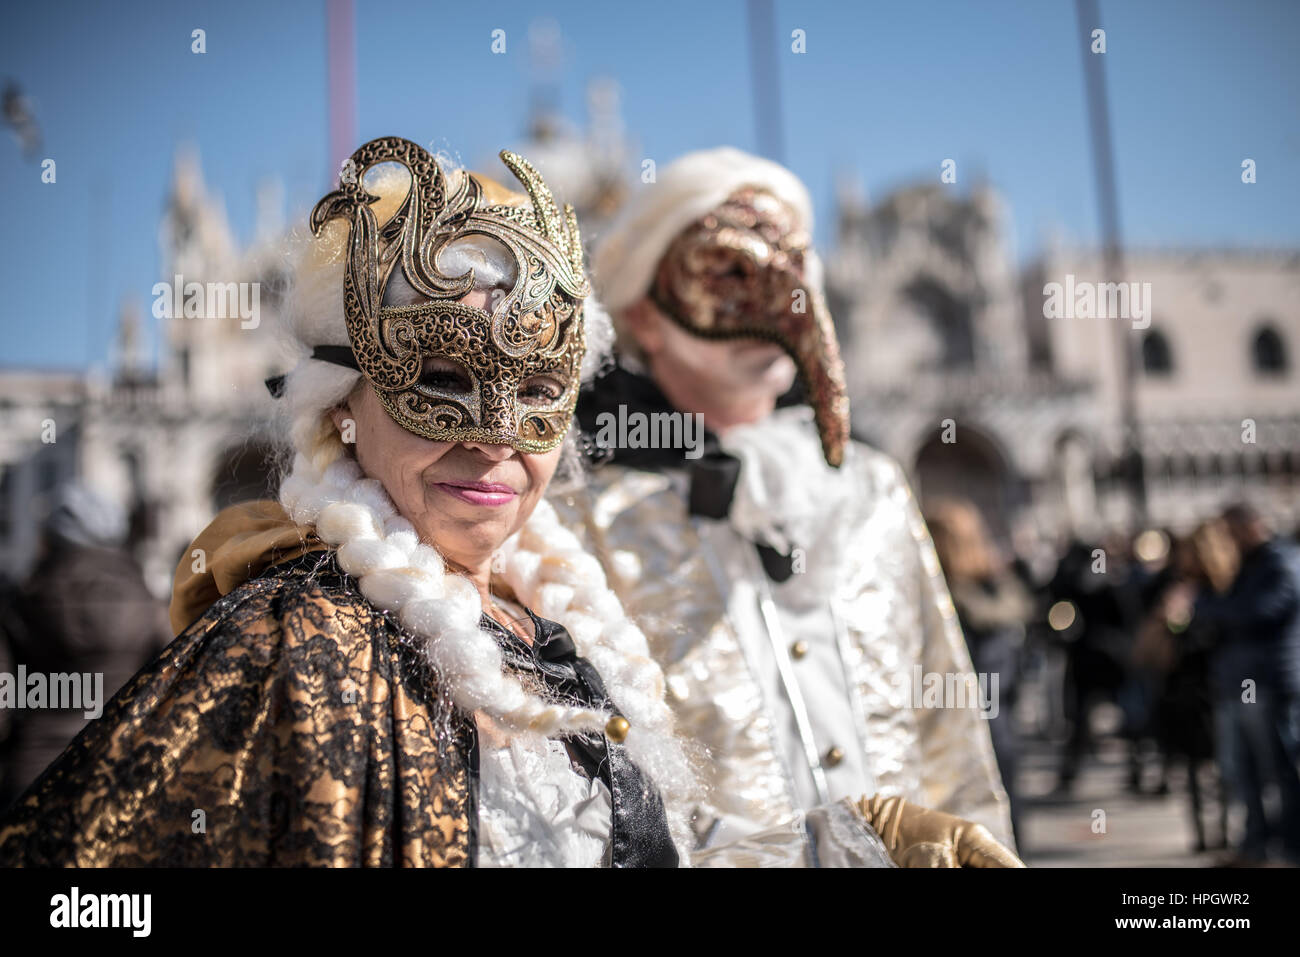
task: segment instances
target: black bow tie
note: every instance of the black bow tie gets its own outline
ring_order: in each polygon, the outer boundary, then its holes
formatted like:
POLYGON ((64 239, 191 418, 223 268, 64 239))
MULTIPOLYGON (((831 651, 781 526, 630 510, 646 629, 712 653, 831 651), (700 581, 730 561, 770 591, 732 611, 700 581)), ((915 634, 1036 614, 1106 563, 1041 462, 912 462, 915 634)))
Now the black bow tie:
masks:
MULTIPOLYGON (((687 511, 690 515, 717 520, 725 519, 728 515, 738 481, 741 462, 735 457, 719 450, 713 455, 706 454, 688 466, 690 482, 687 511)), ((787 555, 766 544, 755 543, 764 570, 773 581, 780 583, 789 579, 793 573, 793 554, 787 555)))
POLYGON ((686 467, 689 478, 688 514, 718 520, 725 519, 729 512, 739 478, 741 463, 737 458, 717 448, 707 449, 700 458, 686 461, 686 467))

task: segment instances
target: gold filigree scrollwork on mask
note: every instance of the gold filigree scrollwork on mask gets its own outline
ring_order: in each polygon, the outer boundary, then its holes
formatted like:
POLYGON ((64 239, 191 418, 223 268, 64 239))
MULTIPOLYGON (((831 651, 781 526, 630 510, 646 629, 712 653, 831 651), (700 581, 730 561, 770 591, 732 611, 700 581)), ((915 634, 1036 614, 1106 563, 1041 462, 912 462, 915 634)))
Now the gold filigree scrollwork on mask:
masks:
POLYGON ((650 295, 659 309, 692 334, 711 339, 762 338, 779 344, 796 363, 813 409, 826 460, 831 466, 840 466, 849 436, 849 412, 843 365, 833 324, 820 289, 805 281, 804 262, 809 240, 787 205, 765 190, 747 186, 682 232, 670 246, 660 263, 650 295))
POLYGON ((414 142, 392 136, 365 143, 350 158, 348 182, 319 201, 310 217, 315 234, 331 219, 343 216, 351 222, 344 282, 344 305, 350 343, 360 369, 392 418, 409 431, 434 440, 508 444, 522 452, 548 452, 563 440, 576 406, 585 344, 582 303, 589 293, 576 217, 571 206, 560 209, 538 172, 524 158, 505 150, 499 156, 528 193, 532 207, 488 202, 481 179, 463 171, 452 186, 434 157, 414 142), (514 286, 490 298, 490 312, 459 301, 476 288, 473 269, 452 277, 439 270, 439 254, 451 244, 471 236, 487 237, 504 247, 513 263, 514 286), (364 189, 365 172, 382 163, 399 163, 411 173, 410 190, 394 214, 381 224, 371 207, 380 199, 364 189), (413 291, 427 301, 405 306, 384 305, 384 291, 398 268, 413 291), (453 364, 469 378, 449 385, 427 375, 428 362, 441 359, 453 364), (541 379, 543 386, 530 388, 524 384, 541 379))

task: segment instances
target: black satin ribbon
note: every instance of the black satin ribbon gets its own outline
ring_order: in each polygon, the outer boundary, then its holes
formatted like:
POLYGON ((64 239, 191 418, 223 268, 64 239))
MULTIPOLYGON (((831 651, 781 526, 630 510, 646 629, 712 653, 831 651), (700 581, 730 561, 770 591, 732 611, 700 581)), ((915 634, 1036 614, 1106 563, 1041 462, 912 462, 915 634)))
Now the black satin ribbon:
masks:
POLYGON ((539 617, 527 610, 534 623, 535 642, 533 646, 539 658, 548 662, 561 662, 570 663, 577 658, 576 646, 567 630, 559 624, 539 617))
MULTIPOLYGON (((351 346, 321 345, 313 348, 310 358, 346 367, 354 370, 361 371, 351 346)), ((280 398, 284 394, 286 375, 282 374, 265 379, 264 383, 273 398, 280 398)))

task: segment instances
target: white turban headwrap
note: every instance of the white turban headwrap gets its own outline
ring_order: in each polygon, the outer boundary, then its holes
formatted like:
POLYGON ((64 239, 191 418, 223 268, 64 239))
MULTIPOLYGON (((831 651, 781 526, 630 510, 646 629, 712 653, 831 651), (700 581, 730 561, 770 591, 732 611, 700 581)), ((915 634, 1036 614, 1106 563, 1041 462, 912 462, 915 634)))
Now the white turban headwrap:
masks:
POLYGON ((603 305, 617 320, 618 314, 648 293, 660 261, 674 239, 690 225, 727 200, 736 190, 747 186, 763 188, 790 206, 797 218, 799 228, 811 235, 813 222, 812 204, 807 189, 793 173, 776 163, 728 146, 685 154, 658 173, 656 182, 644 183, 597 240, 592 259, 592 279, 603 305))

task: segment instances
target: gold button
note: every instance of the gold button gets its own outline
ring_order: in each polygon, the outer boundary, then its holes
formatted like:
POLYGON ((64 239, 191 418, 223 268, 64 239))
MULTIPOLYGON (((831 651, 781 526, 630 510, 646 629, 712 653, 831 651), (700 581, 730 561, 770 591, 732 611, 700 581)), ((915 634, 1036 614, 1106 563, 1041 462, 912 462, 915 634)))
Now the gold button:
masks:
POLYGON ((829 767, 834 767, 839 765, 844 759, 844 752, 838 747, 831 747, 825 756, 824 763, 829 767))
POLYGON ((808 643, 803 640, 797 640, 791 647, 791 653, 794 659, 801 659, 806 656, 808 649, 808 643))
POLYGON ((609 740, 615 743, 622 743, 626 738, 630 729, 630 725, 626 719, 616 715, 608 720, 605 729, 605 733, 609 740))

